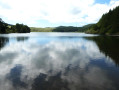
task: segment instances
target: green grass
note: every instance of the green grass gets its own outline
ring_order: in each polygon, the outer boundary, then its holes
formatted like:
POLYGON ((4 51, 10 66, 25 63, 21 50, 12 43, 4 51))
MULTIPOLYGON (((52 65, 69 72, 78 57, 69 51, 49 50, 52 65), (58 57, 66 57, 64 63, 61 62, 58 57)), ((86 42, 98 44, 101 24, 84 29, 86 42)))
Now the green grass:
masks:
POLYGON ((50 27, 42 28, 30 27, 32 33, 33 32, 52 32, 54 28, 50 27))

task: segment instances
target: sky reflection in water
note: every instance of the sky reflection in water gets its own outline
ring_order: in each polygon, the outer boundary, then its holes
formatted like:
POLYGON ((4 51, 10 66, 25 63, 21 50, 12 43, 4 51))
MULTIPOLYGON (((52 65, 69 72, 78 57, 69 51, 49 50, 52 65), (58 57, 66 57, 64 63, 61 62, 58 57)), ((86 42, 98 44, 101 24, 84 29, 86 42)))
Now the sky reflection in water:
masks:
MULTIPOLYGON (((49 33, 31 33, 29 34, 20 34, 4 35, 0 36, 0 69, 0 90, 118 90, 119 88, 119 76, 118 78, 119 74, 118 62, 118 58, 110 59, 113 58, 109 53, 105 54, 103 49, 101 47, 102 44, 98 45, 95 38, 102 40, 101 36, 95 36, 83 34, 75 33, 69 33, 71 34, 63 33, 64 34, 60 33, 55 34, 49 33), (114 62, 116 61, 117 63, 114 62)), ((113 39, 117 41, 118 39, 113 39)), ((118 47, 117 50, 119 50, 118 47)), ((114 48, 116 47, 111 47, 114 48)))

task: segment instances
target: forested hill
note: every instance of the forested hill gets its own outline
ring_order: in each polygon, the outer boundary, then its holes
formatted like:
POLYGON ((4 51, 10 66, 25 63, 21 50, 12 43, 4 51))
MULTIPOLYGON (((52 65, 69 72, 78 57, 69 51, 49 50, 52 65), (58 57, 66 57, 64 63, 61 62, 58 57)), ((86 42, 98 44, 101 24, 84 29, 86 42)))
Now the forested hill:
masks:
POLYGON ((113 34, 119 34, 119 6, 114 9, 112 10, 109 10, 109 12, 103 15, 97 24, 93 25, 87 32, 87 33, 91 33, 106 34, 106 35, 113 34))
POLYGON ((29 33, 30 32, 30 28, 26 25, 22 24, 18 24, 18 22, 16 25, 12 25, 5 23, 0 17, 0 33, 29 33))
POLYGON ((63 26, 53 27, 39 28, 33 27, 29 27, 31 28, 31 32, 84 32, 93 25, 95 24, 89 24, 81 27, 67 26, 63 26))
POLYGON ((84 32, 93 25, 95 24, 87 24, 89 25, 85 25, 81 27, 68 26, 61 26, 57 27, 52 30, 54 32, 84 32))

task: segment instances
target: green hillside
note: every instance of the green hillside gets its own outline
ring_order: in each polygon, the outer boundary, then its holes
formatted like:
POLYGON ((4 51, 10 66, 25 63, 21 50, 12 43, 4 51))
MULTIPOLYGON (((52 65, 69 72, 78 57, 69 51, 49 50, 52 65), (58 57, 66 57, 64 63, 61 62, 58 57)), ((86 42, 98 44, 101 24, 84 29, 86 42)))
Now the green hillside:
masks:
POLYGON ((42 28, 38 27, 40 28, 34 27, 30 27, 32 33, 33 32, 52 32, 54 28, 50 27, 42 28))
POLYGON ((119 34, 119 6, 114 9, 112 10, 109 10, 109 12, 103 15, 97 24, 93 25, 87 32, 88 33, 92 33, 105 34, 103 35, 107 34, 105 35, 114 34, 119 34))
POLYGON ((85 25, 79 28, 78 31, 81 32, 85 32, 86 31, 94 25, 96 24, 88 24, 86 25, 85 25))

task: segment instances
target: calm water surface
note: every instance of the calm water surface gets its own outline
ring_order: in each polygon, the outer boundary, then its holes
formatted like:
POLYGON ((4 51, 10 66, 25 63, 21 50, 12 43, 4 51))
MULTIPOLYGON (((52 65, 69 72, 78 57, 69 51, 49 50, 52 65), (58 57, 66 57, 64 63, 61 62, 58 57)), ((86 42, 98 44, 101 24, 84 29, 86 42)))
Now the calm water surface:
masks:
POLYGON ((79 33, 32 33, 28 34, 4 34, 0 35, 0 90, 119 90, 119 37, 109 36, 99 36, 87 34, 79 33))

